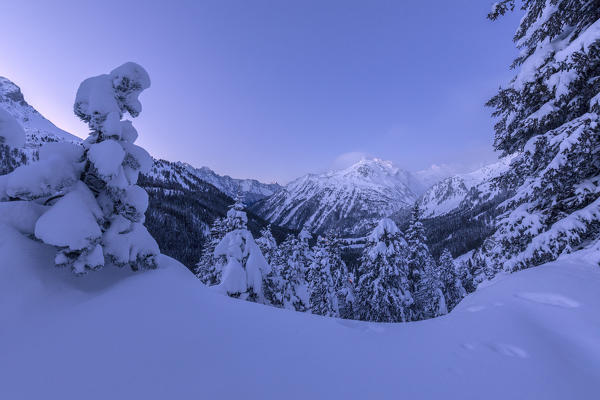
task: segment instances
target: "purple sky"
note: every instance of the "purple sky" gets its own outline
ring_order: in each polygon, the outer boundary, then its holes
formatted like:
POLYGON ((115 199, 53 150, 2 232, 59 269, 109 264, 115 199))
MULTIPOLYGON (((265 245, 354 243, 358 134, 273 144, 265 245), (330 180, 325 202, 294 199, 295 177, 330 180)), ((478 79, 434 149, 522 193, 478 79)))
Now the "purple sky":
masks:
POLYGON ((336 166, 344 166, 363 154, 391 160, 399 166, 413 171, 444 162, 463 170, 494 160, 492 121, 483 103, 513 74, 507 68, 516 53, 511 39, 519 18, 517 14, 493 23, 485 19, 492 0, 375 1, 330 1, 254 0, 176 1, 164 2, 109 0, 97 1, 39 1, 3 0, 0 4, 0 52, 3 61, 0 73, 20 86, 29 102, 58 126, 85 138, 86 128, 72 113, 73 98, 80 82, 87 77, 104 73, 126 61, 135 61, 146 67, 152 79, 152 87, 141 96, 144 111, 134 123, 140 134, 139 143, 157 157, 209 166, 219 173, 239 177, 284 182, 308 172, 317 172, 336 166))

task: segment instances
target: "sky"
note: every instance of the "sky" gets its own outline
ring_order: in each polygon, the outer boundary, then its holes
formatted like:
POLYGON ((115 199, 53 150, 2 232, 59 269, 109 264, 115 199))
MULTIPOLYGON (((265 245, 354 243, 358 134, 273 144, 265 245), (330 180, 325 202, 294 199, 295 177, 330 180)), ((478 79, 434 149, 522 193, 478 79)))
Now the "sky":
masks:
POLYGON ((141 138, 137 141, 155 157, 209 167, 221 174, 284 183, 306 173, 344 167, 364 156, 389 159, 399 167, 413 171, 444 164, 463 172, 497 159, 493 149, 493 122, 484 103, 514 74, 508 67, 516 54, 512 38, 520 17, 517 13, 494 23, 485 18, 493 0, 368 1, 293 0, 137 1, 112 0, 94 1, 65 1, 1 0, 0 5, 0 73, 20 86, 28 102, 59 127, 79 136, 87 136, 87 126, 76 118, 71 110, 78 84, 87 77, 106 73, 126 61, 136 61, 149 72, 153 85, 140 96, 144 110, 134 122, 141 138))

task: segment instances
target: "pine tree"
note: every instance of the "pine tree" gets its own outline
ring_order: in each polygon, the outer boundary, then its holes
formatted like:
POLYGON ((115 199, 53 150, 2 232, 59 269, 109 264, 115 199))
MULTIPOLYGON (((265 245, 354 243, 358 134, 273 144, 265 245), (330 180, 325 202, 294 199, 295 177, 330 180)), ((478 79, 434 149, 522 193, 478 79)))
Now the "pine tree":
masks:
POLYGON ((319 237, 316 244, 312 250, 313 254, 313 259, 308 271, 309 303, 310 311, 314 314, 335 317, 339 315, 339 309, 337 295, 332 272, 334 257, 330 250, 330 246, 327 239, 319 237))
POLYGON ((274 260, 276 256, 277 248, 277 243, 275 239, 272 234, 270 223, 267 227, 263 228, 260 232, 261 235, 256 241, 267 261, 271 264, 274 260))
POLYGON ((215 247, 213 253, 213 257, 203 261, 215 262, 211 266, 202 264, 199 268, 204 272, 203 278, 217 290, 230 296, 256 302, 266 303, 263 282, 271 271, 270 267, 247 227, 247 214, 243 211, 244 206, 239 197, 229 209, 226 217, 214 227, 217 232, 215 236, 224 235, 215 247))
POLYGON ((279 255, 280 275, 282 283, 282 302, 284 307, 298 311, 307 311, 309 308, 309 299, 307 277, 308 268, 312 261, 307 238, 301 240, 290 234, 281 245, 279 255))
POLYGON ((216 265, 217 259, 214 255, 214 251, 219 242, 221 241, 227 232, 224 223, 223 218, 216 218, 211 227, 209 235, 205 240, 201 254, 200 261, 196 264, 196 268, 195 272, 197 277, 206 285, 211 286, 216 284, 220 281, 220 277, 217 271, 214 267, 216 265))
POLYGON ((471 273, 472 265, 472 261, 469 259, 457 262, 457 275, 459 278, 466 293, 472 293, 475 289, 473 281, 473 277, 471 273))
POLYGON ((409 284, 409 273, 406 256, 407 246, 402 234, 392 220, 384 217, 368 237, 366 246, 361 257, 360 276, 357 287, 357 295, 354 306, 357 318, 361 320, 383 322, 400 322, 410 320, 410 308, 413 303, 413 299, 409 284))
POLYGON ((440 279, 448 311, 452 310, 466 294, 463 284, 459 275, 458 267, 456 265, 450 252, 445 248, 440 257, 439 263, 440 279))
POLYGON ((238 195, 229 208, 225 218, 216 218, 211 228, 209 237, 206 241, 199 261, 196 266, 196 276, 205 284, 210 286, 219 284, 221 280, 221 270, 219 263, 222 265, 226 260, 223 258, 219 259, 214 253, 217 246, 223 239, 227 233, 231 232, 237 229, 247 230, 247 216, 244 210, 245 206, 238 195))
POLYGON ((420 220, 420 208, 416 202, 411 213, 411 217, 408 228, 406 232, 406 239, 408 246, 408 259, 407 259, 409 270, 409 288, 412 293, 418 293, 418 299, 413 303, 410 316, 410 320, 422 319, 425 314, 432 314, 424 310, 434 308, 430 303, 434 302, 438 303, 438 283, 434 282, 437 275, 435 271, 435 262, 426 243, 427 239, 423 225, 420 220), (428 281, 420 283, 427 269, 428 271, 428 281))
MULTIPOLYGON (((504 155, 515 155, 508 172, 497 180, 496 185, 512 194, 502 205, 503 213, 498 220, 495 232, 491 239, 493 244, 475 254, 478 258, 484 257, 490 266, 487 271, 493 274, 500 270, 514 271, 550 261, 598 238, 600 231, 600 48, 600 0, 528 0, 521 2, 525 14, 514 37, 521 54, 512 65, 521 69, 512 81, 488 102, 496 119, 494 147, 504 155)), ((496 4, 489 16, 493 21, 517 6, 516 0, 503 0, 496 4)))
POLYGON ((440 274, 438 269, 434 262, 428 262, 425 265, 420 277, 421 278, 416 285, 417 291, 415 295, 416 311, 413 315, 413 319, 427 319, 437 317, 445 314, 448 312, 443 289, 443 283, 440 278, 440 274))
POLYGON ((406 232, 406 239, 408 246, 408 253, 409 275, 410 280, 415 284, 419 282, 427 264, 431 263, 432 257, 426 242, 427 240, 424 227, 420 220, 420 210, 417 202, 415 203, 411 213, 411 217, 408 228, 406 232))
POLYGON ((157 268, 158 246, 144 226, 146 210, 148 206, 148 194, 137 184, 138 174, 149 171, 153 161, 146 151, 134 144, 138 135, 131 122, 122 119, 126 113, 135 118, 141 113, 141 104, 138 99, 139 94, 150 86, 150 78, 142 67, 134 63, 126 63, 107 74, 90 78, 81 83, 76 96, 74 111, 79 118, 88 124, 91 131, 83 146, 67 143, 49 143, 40 148, 38 161, 32 164, 20 166, 9 174, 6 192, 9 198, 24 200, 36 200, 49 206, 48 210, 36 221, 35 236, 45 243, 55 246, 58 250, 55 261, 58 266, 69 266, 75 274, 82 274, 91 269, 97 269, 107 264, 130 266, 133 270, 157 268))
POLYGON ((353 305, 355 298, 354 278, 349 272, 346 264, 341 257, 342 252, 340 240, 335 236, 333 232, 329 232, 326 236, 326 244, 331 267, 331 272, 334 284, 335 292, 337 295, 338 311, 339 317, 346 319, 354 319, 354 314, 353 305))

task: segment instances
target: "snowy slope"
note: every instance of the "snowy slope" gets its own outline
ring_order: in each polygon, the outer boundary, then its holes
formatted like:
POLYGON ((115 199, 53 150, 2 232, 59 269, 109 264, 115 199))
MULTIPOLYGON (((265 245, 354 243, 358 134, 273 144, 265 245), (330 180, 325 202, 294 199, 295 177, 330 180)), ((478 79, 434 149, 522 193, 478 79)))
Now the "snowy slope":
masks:
MULTIPOLYGON (((51 266, 54 250, 26 238, 11 226, 5 202, 0 213, 0 348, 0 399, 60 398, 65 399, 235 399, 363 399, 367 398, 388 399, 595 399, 600 378, 600 269, 577 259, 550 264, 497 278, 492 284, 467 297, 450 315, 433 320, 401 324, 377 324, 330 319, 253 304, 219 295, 201 285, 183 265, 163 256, 158 270, 140 273, 108 268, 81 278, 51 266)), ((22 209, 18 228, 23 232, 29 228, 22 209)))
POLYGON ((30 149, 36 149, 40 147, 42 143, 54 141, 79 143, 81 139, 60 129, 45 118, 37 111, 25 101, 24 97, 19 87, 9 80, 0 76, 0 108, 4 109, 16 119, 21 124, 27 134, 26 147, 30 149))
POLYGON ((180 162, 171 162, 163 160, 155 160, 154 166, 149 174, 152 177, 162 179, 171 179, 181 184, 184 188, 191 189, 192 182, 199 179, 212 185, 230 197, 235 198, 238 194, 242 196, 246 204, 251 204, 257 201, 272 195, 282 187, 277 184, 266 184, 253 179, 235 179, 228 176, 222 176, 217 174, 207 167, 196 168, 186 163, 180 162))
POLYGON ((467 208, 471 208, 498 195, 499 191, 492 184, 492 180, 507 171, 513 156, 508 156, 495 163, 485 166, 475 171, 464 174, 458 174, 445 179, 429 188, 419 199, 419 203, 423 216, 427 218, 435 217, 447 214, 459 208, 463 209, 467 208))
POLYGON ((416 200, 422 189, 421 184, 408 172, 396 168, 390 162, 377 159, 364 159, 346 169, 322 174, 309 174, 290 183, 283 189, 264 201, 258 203, 252 208, 256 213, 272 223, 294 229, 300 229, 306 225, 310 227, 311 231, 320 233, 330 229, 335 229, 347 235, 364 233, 382 217, 390 215, 402 208, 409 207, 416 200))

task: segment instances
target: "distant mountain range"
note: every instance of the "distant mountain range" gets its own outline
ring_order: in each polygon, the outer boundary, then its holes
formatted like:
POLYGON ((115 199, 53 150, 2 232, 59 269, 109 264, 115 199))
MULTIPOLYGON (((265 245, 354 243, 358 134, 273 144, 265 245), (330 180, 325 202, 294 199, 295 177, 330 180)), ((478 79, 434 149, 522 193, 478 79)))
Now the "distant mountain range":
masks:
POLYGON ((497 162, 483 167, 475 171, 463 174, 459 174, 446 178, 430 187, 419 199, 419 204, 423 218, 431 218, 448 214, 458 209, 471 209, 482 203, 490 200, 497 196, 500 192, 492 183, 493 179, 500 176, 508 170, 512 157, 505 157, 497 162))

